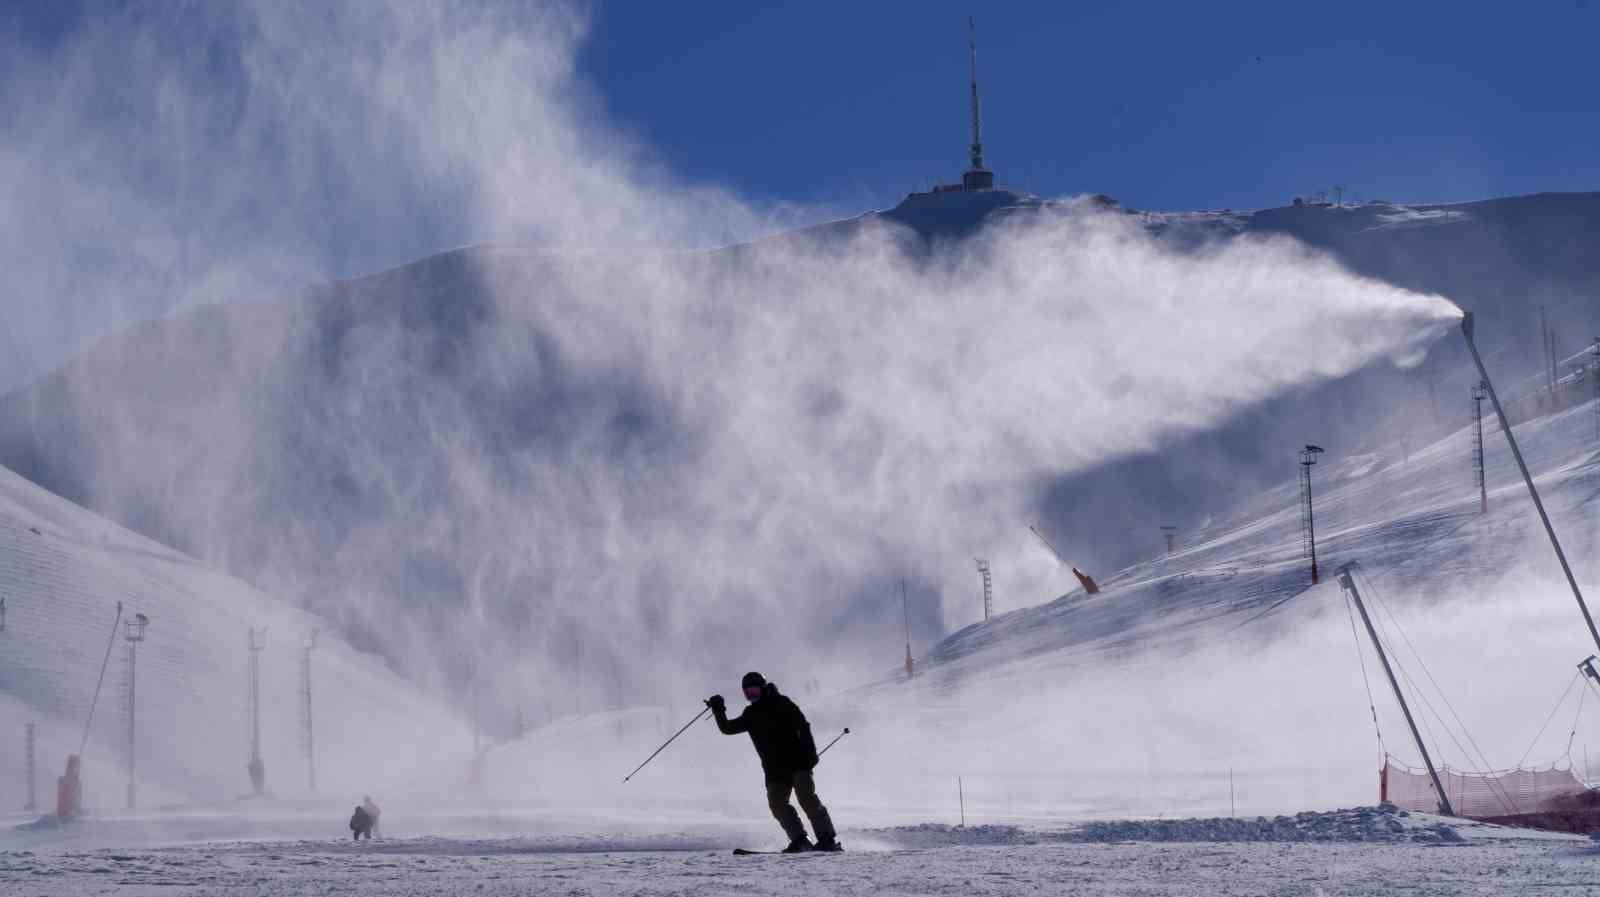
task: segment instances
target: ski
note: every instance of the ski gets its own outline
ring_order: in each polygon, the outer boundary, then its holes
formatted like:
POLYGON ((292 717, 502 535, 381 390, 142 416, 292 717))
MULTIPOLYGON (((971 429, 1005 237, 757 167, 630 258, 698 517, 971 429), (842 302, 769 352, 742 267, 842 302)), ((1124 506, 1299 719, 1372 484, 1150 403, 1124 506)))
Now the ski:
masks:
MULTIPOLYGON (((742 848, 735 848, 732 855, 739 856, 766 855, 786 855, 786 851, 778 850, 753 850, 742 848)), ((844 849, 840 846, 829 849, 821 849, 815 848, 790 855, 802 855, 816 853, 842 853, 844 849)))

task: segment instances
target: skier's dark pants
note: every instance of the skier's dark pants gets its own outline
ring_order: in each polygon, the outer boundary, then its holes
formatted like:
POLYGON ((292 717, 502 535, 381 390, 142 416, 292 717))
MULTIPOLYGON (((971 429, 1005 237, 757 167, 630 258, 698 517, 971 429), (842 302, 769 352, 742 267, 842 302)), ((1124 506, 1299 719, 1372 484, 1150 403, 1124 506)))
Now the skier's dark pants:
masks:
POLYGON ((818 843, 834 841, 836 834, 828 812, 817 796, 813 775, 810 770, 800 770, 787 775, 769 776, 765 781, 770 810, 792 842, 805 840, 806 832, 796 811, 789 802, 790 794, 794 793, 811 824, 818 843))

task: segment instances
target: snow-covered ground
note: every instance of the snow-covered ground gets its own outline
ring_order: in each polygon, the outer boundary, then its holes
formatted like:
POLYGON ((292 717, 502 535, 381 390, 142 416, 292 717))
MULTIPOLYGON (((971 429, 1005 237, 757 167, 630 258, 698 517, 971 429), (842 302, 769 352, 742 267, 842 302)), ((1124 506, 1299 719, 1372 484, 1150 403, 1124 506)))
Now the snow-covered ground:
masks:
POLYGON ((851 850, 841 855, 734 857, 716 834, 648 837, 598 834, 587 838, 533 836, 511 839, 433 837, 354 843, 332 840, 230 841, 151 848, 11 850, 0 854, 0 884, 17 893, 48 895, 119 894, 619 894, 1006 894, 1037 891, 1094 895, 1170 895, 1213 894, 1308 895, 1589 893, 1600 852, 1587 838, 1541 835, 1367 808, 1281 819, 1216 819, 1027 830, 1014 828, 927 826, 844 833, 851 850))

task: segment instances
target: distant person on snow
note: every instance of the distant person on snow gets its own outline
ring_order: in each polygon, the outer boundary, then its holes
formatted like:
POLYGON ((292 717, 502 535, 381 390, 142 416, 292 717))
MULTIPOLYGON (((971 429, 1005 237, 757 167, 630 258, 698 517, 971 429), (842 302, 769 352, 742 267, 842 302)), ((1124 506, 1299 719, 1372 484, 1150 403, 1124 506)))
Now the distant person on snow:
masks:
POLYGON ((355 809, 349 823, 353 840, 359 840, 364 836, 370 841, 374 819, 363 806, 358 805, 355 809))
POLYGON ((381 809, 369 795, 364 795, 363 799, 362 808, 370 818, 370 836, 381 837, 380 823, 381 809))
POLYGON ((743 676, 742 689, 749 704, 740 716, 729 720, 722 695, 714 695, 705 702, 711 708, 721 733, 728 735, 748 733, 759 756, 764 774, 769 808, 790 839, 786 853, 797 853, 813 849, 835 851, 840 849, 829 814, 817 795, 812 771, 818 763, 818 754, 808 721, 794 702, 783 695, 757 671, 743 676), (796 811, 789 801, 791 792, 796 795, 818 841, 813 846, 796 811))

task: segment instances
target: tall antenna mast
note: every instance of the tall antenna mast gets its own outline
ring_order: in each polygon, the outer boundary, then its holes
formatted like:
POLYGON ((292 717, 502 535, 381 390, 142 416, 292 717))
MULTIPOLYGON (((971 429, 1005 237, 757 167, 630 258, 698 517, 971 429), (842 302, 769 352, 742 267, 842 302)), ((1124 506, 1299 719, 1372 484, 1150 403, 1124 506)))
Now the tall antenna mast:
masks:
POLYGON ((983 169, 981 134, 980 105, 976 69, 975 21, 969 16, 969 42, 972 140, 970 151, 971 169, 976 170, 983 169))

